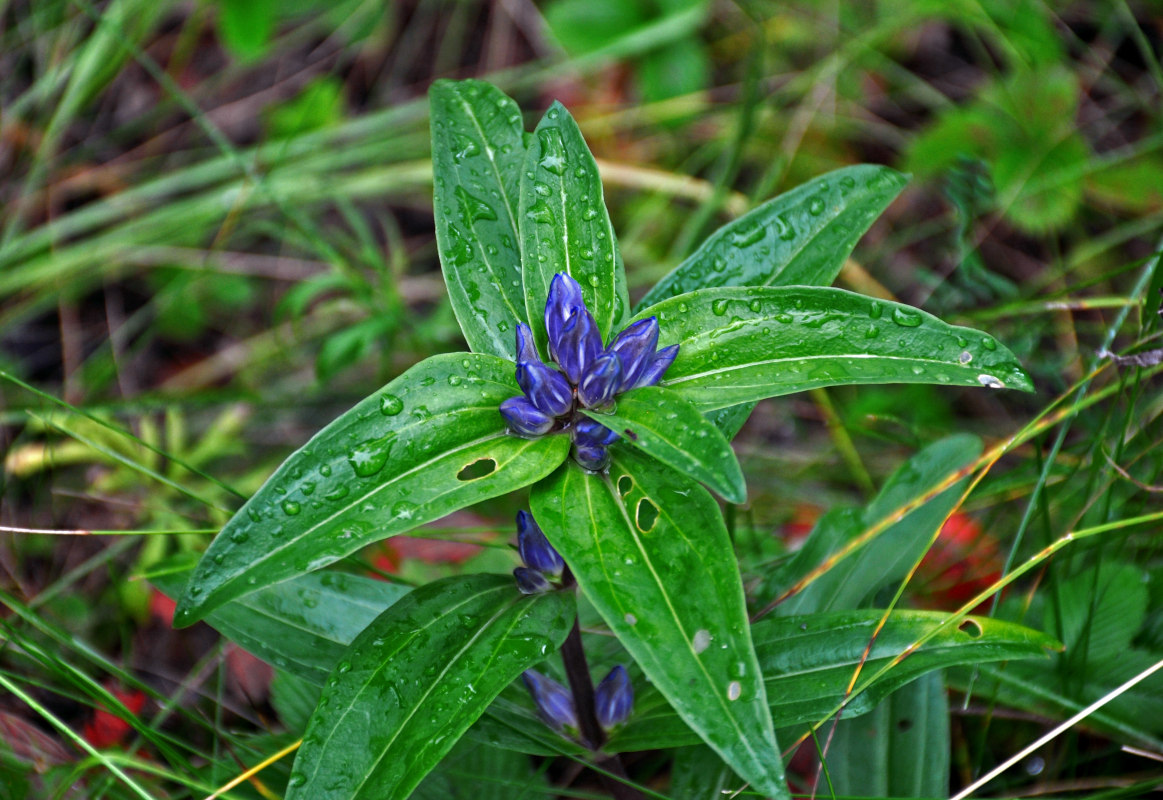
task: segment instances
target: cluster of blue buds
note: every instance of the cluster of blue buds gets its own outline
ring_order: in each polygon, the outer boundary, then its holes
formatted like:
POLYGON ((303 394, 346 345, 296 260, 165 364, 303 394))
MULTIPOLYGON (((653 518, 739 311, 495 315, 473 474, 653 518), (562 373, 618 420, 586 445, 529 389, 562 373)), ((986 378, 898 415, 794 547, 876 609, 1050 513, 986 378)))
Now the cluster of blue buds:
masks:
POLYGON ((555 589, 555 583, 559 582, 565 566, 562 558, 549 542, 531 514, 521 509, 517 515, 516 521, 518 530, 518 552, 524 565, 513 570, 519 590, 525 594, 534 594, 555 589))
POLYGON ((587 469, 598 471, 608 464, 607 449, 620 435, 580 413, 581 408, 600 411, 609 407, 619 393, 635 388, 657 384, 677 355, 678 344, 657 350, 659 329, 656 317, 641 320, 627 327, 604 349, 596 322, 584 302, 579 284, 567 274, 557 273, 552 280, 545 311, 548 351, 558 370, 540 361, 530 327, 520 322, 517 327, 517 380, 523 394, 501 402, 500 411, 514 434, 532 437, 554 432, 568 432, 572 439, 574 460, 587 469))
MULTIPOLYGON (((578 723, 573 699, 569 690, 556 681, 534 670, 526 670, 522 676, 542 718, 552 729, 578 739, 578 723)), ((602 728, 608 731, 625 721, 631 713, 633 704, 633 689, 624 666, 616 665, 595 688, 595 708, 597 719, 602 728)))

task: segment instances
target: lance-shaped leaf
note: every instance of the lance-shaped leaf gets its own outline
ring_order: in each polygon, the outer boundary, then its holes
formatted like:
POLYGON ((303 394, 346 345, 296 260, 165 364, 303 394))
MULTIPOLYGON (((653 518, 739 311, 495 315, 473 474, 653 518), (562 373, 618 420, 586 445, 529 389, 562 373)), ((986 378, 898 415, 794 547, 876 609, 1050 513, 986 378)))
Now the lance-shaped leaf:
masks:
POLYGON ((680 353, 662 381, 704 412, 766 398, 829 385, 887 383, 923 383, 1032 390, 1031 381, 1013 354, 988 334, 947 324, 927 313, 905 305, 878 300, 837 289, 809 287, 752 288, 730 287, 699 290, 663 301, 642 314, 659 318, 661 345, 680 344, 680 353))
POLYGON ((522 270, 527 314, 540 350, 544 353, 546 338, 542 320, 552 278, 557 273, 567 273, 575 279, 605 341, 617 330, 629 309, 625 276, 613 229, 605 204, 599 172, 575 121, 561 103, 554 103, 537 126, 521 174, 519 223, 522 245, 522 270))
POLYGON ((510 575, 475 575, 445 578, 416 589, 371 623, 354 641, 329 678, 294 763, 286 799, 339 800, 402 800, 454 745, 503 688, 527 668, 540 662, 563 642, 572 624, 576 609, 572 592, 520 595, 510 575))
POLYGON ((746 489, 742 471, 728 441, 716 426, 677 394, 666 389, 652 386, 639 388, 618 396, 615 409, 608 413, 599 413, 583 409, 586 415, 622 436, 625 442, 689 477, 703 483, 730 502, 741 503, 746 500, 746 489))
POLYGON ((752 643, 735 555, 716 502, 700 485, 628 449, 618 450, 606 475, 589 473, 570 463, 534 487, 531 497, 533 513, 553 545, 562 554, 588 598, 651 681, 664 694, 685 722, 744 778, 765 795, 780 798, 788 796, 763 681, 752 643))
POLYGON ((371 543, 406 531, 468 505, 527 485, 552 471, 566 456, 569 441, 561 435, 528 440, 510 436, 497 409, 501 401, 518 393, 512 362, 484 354, 445 354, 426 359, 336 419, 290 457, 228 523, 211 544, 188 583, 175 613, 175 625, 189 625, 222 603, 256 589, 326 565, 371 543))
MULTIPOLYGON (((228 639, 265 661, 319 686, 323 685, 327 676, 355 636, 386 609, 410 591, 408 587, 339 572, 321 571, 262 588, 211 611, 203 620, 228 639)), ((178 597, 193 571, 188 569, 151 575, 149 579, 169 597, 178 597)))
POLYGON ((907 176, 880 165, 858 165, 841 168, 816 178, 761 205, 745 215, 719 228, 692 254, 646 294, 636 309, 645 309, 668 298, 702 288, 721 286, 830 286, 859 239, 905 186, 907 176))
POLYGON ((521 274, 520 242, 517 222, 519 177, 525 158, 524 131, 520 111, 515 102, 491 84, 475 80, 455 81, 441 80, 433 83, 430 94, 435 227, 442 268, 454 312, 471 350, 515 360, 515 323, 526 320, 521 274))
MULTIPOLYGON (((873 675, 940 627, 949 615, 938 611, 893 611, 882 629, 877 633, 884 610, 861 610, 788 617, 767 617, 751 626, 775 725, 781 729, 824 721, 844 701, 857 667, 863 662, 857 688, 862 691, 849 697, 843 711, 845 719, 867 713, 891 693, 928 672, 954 666, 1045 657, 1062 645, 1048 635, 1014 623, 983 617, 968 617, 958 625, 949 625, 871 684, 866 685, 873 675)), ((610 752, 666 748, 696 743, 697 738, 657 690, 646 686, 637 698, 635 713, 626 726, 615 733, 606 747, 610 752)))

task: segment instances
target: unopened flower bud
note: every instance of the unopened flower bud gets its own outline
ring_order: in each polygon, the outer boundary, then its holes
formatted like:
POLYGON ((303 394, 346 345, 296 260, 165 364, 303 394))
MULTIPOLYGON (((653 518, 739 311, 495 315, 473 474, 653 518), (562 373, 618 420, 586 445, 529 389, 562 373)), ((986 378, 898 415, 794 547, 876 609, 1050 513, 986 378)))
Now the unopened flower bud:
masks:
POLYGON ((595 472, 605 469, 609 463, 609 455, 606 447, 602 446, 576 445, 573 448, 573 457, 576 462, 585 469, 595 472))
POLYGON ((620 358, 615 353, 604 353, 593 360, 582 377, 578 387, 578 398, 582 405, 588 408, 599 408, 608 404, 614 397, 620 387, 622 375, 622 366, 620 358))
POLYGON ((572 384, 577 384, 586 371, 602 351, 602 341, 600 332, 592 314, 583 306, 574 310, 566 321, 556 339, 550 339, 550 348, 555 361, 572 384))
POLYGON ((552 278, 546 304, 544 319, 551 357, 557 360, 554 350, 555 343, 560 339, 562 329, 575 310, 584 309, 585 305, 580 285, 570 275, 563 273, 558 273, 552 278))
POLYGON ((622 364, 621 388, 632 388, 655 355, 659 332, 658 322, 654 316, 634 323, 619 333, 606 352, 618 354, 622 364))
POLYGON ((659 350, 632 387, 625 388, 635 388, 657 384, 678 355, 679 345, 675 344, 659 350))
POLYGON ((572 438, 574 443, 581 447, 607 446, 612 444, 620 438, 618 434, 595 420, 584 418, 574 425, 572 431, 572 438))
POLYGON ((552 679, 533 670, 526 670, 522 677, 544 721, 555 730, 562 731, 568 728, 572 732, 577 730, 578 724, 571 693, 564 687, 552 679))
POLYGON ((571 408, 573 401, 572 388, 564 376, 538 360, 520 362, 517 367, 516 376, 519 385, 532 404, 539 410, 552 417, 563 415, 571 408))
POLYGON ((525 595, 536 594, 550 591, 554 588, 547 578, 538 570, 525 567, 516 567, 513 572, 519 590, 525 595))
POLYGON ((500 404, 499 411, 513 432, 523 436, 539 436, 548 432, 554 424, 554 419, 537 408, 524 396, 518 396, 507 399, 500 404))
POLYGON ((549 542, 531 514, 521 509, 517 515, 518 541, 518 552, 525 566, 557 579, 564 569, 564 560, 549 542))
POLYGON ((517 348, 516 359, 517 363, 539 360, 531 328, 523 322, 517 322, 517 348))
POLYGON ((624 666, 618 665, 599 683, 595 690, 595 708, 598 721, 607 730, 625 721, 630 715, 633 704, 633 689, 624 666))

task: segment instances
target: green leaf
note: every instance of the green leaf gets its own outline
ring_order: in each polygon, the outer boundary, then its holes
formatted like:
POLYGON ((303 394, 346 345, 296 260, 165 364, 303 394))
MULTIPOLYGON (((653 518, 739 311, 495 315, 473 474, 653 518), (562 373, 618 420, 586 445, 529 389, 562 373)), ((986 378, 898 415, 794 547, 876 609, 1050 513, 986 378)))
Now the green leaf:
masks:
POLYGON ((693 254, 657 283, 638 304, 636 312, 674 296, 699 289, 720 286, 828 286, 833 281, 860 238, 904 187, 909 177, 886 167, 875 165, 857 165, 839 169, 816 178, 765 203, 712 233, 693 254))
POLYGON ((662 384, 675 390, 702 412, 823 386, 882 383, 927 383, 1032 390, 1030 379, 1009 350, 984 333, 948 324, 918 309, 836 289, 809 287, 727 287, 701 290, 674 297, 640 313, 636 319, 656 315, 660 325, 660 345, 680 344, 680 351, 662 384))
POLYGON ((1147 581, 1143 570, 1131 564, 1109 559, 1101 561, 1062 581, 1059 589, 1050 595, 1044 624, 1053 624, 1051 611, 1056 605, 1072 674, 1084 674, 1088 665, 1098 660, 1118 658, 1130 649, 1133 639, 1145 620, 1149 602, 1147 581))
POLYGON ((270 36, 274 28, 276 7, 274 0, 219 0, 220 14, 218 22, 220 35, 228 49, 244 60, 254 60, 265 54, 270 36))
MULTIPOLYGON (((798 593, 777 607, 776 612, 784 616, 854 608, 868 603, 880 587, 902 579, 924 553, 933 536, 956 505, 965 486, 968 477, 938 495, 887 528, 851 556, 837 563, 798 593)), ((971 434, 956 434, 929 445, 896 470, 874 500, 860 513, 835 509, 823 516, 813 530, 804 546, 777 577, 773 592, 782 592, 867 529, 928 492, 948 475, 970 463, 981 454, 981 440, 971 434)))
MULTIPOLYGON (((353 638, 387 608, 409 592, 407 587, 339 572, 324 571, 299 576, 288 581, 265 587, 221 606, 206 615, 205 622, 227 638, 263 660, 320 687, 353 638)), ((169 597, 179 597, 193 569, 150 575, 150 580, 169 597)))
POLYGON ((660 387, 653 386, 639 388, 619 396, 614 410, 606 414, 583 409, 587 416, 621 435, 625 442, 681 473, 703 483, 730 502, 741 503, 746 500, 746 487, 741 469, 728 441, 716 426, 675 393, 660 387))
POLYGON ((714 751, 704 745, 698 745, 679 749, 675 753, 670 786, 666 796, 672 800, 704 800, 732 795, 731 784, 738 781, 733 772, 714 751))
POLYGON ((565 107, 555 101, 538 125, 521 173, 519 227, 522 241, 523 281, 527 314, 539 346, 544 350, 545 336, 543 321, 550 283, 555 273, 568 273, 579 283, 587 307, 594 316, 604 341, 620 329, 629 307, 625 276, 613 229, 605 204, 599 172, 577 125, 565 107))
POLYGON ((624 449, 616 453, 607 474, 590 474, 571 462, 533 488, 530 500, 533 513, 550 541, 568 563, 584 593, 653 684, 662 692, 689 726, 759 792, 782 799, 788 796, 779 752, 747 620, 744 598, 734 552, 715 501, 701 486, 636 453, 624 449))
POLYGON ((945 796, 948 791, 950 772, 950 741, 948 701, 940 674, 933 672, 895 692, 868 714, 854 719, 842 719, 836 726, 826 760, 832 791, 838 796, 930 798, 945 796))
MULTIPOLYGON (((884 610, 862 610, 789 617, 766 617, 751 627, 775 726, 783 728, 813 724, 826 719, 843 700, 858 665, 863 664, 857 686, 862 687, 868 679, 942 624, 949 614, 926 611, 893 611, 882 629, 877 633, 884 610)), ((1041 657, 1062 645, 1048 635, 1016 624, 983 617, 968 617, 958 626, 949 626, 848 701, 843 713, 846 718, 867 713, 892 692, 927 673, 950 666, 1041 657)), ((693 744, 698 740, 656 689, 648 688, 636 699, 635 713, 626 726, 618 731, 607 745, 609 752, 646 750, 693 744)))
POLYGON ((712 66, 707 49, 698 38, 690 37, 677 40, 665 46, 657 48, 643 55, 635 66, 635 82, 644 103, 654 103, 704 90, 708 84, 712 66))
POLYGON ((402 800, 455 744, 499 692, 525 670, 559 647, 572 625, 576 611, 573 594, 564 591, 522 596, 509 575, 475 575, 446 578, 420 587, 387 610, 360 634, 331 674, 294 763, 287 799, 338 800, 402 800))
POLYGON ((490 355, 454 353, 430 357, 341 415, 290 457, 229 522, 207 549, 179 602, 174 624, 187 626, 230 599, 331 563, 369 544, 409 530, 471 504, 525 486, 549 473, 567 457, 568 437, 553 435, 530 441, 509 435, 497 408, 501 401, 518 393, 512 363, 490 355), (460 476, 466 468, 475 465, 472 475, 491 462, 495 469, 479 477, 460 476))
POLYGON ((728 441, 732 440, 747 421, 755 406, 756 402, 749 402, 704 413, 728 441))
POLYGON ((454 312, 472 351, 514 359, 516 322, 527 320, 521 283, 521 256, 517 220, 520 175, 526 155, 521 113, 515 102, 489 83, 474 80, 458 81, 438 80, 430 88, 431 125, 436 232, 443 272, 454 312))

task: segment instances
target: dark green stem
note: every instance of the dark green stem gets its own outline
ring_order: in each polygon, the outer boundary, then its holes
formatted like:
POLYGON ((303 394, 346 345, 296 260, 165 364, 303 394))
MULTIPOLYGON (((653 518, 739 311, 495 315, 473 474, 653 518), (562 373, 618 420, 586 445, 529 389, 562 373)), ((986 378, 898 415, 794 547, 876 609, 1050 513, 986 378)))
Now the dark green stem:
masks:
MULTIPOLYGON (((606 735, 597 719, 594 688, 584 651, 579 622, 575 615, 574 624, 560 650, 573 700, 583 744, 596 753, 606 741, 606 735)), ((629 778, 618 754, 599 757, 597 764, 609 774, 599 773, 602 783, 616 800, 644 800, 642 793, 628 784, 629 778)), ((576 587, 576 581, 567 567, 563 576, 563 583, 566 588, 576 587)))

